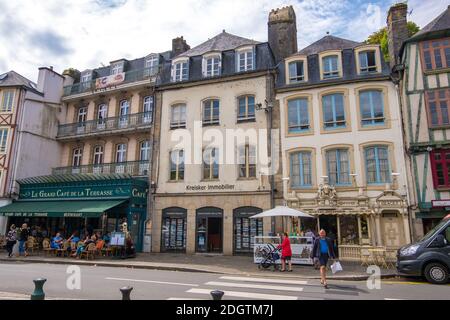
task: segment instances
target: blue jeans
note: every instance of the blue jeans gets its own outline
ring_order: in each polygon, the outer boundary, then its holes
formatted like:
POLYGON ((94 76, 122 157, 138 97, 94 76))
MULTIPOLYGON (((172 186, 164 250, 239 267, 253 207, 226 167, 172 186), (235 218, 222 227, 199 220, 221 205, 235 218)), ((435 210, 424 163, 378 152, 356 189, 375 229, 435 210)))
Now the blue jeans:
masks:
POLYGON ((19 243, 19 253, 20 255, 24 253, 25 253, 25 245, 26 241, 24 241, 20 240, 19 243))

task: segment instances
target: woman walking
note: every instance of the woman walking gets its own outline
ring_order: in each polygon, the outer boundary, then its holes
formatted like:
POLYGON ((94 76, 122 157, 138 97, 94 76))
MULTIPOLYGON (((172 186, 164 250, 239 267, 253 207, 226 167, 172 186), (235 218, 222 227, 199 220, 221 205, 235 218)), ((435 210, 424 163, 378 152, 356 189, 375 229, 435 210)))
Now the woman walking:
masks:
POLYGON ((26 249, 26 243, 30 234, 29 229, 26 223, 25 222, 22 226, 21 230, 20 228, 19 247, 19 255, 22 255, 26 256, 28 255, 26 249))
POLYGON ((328 288, 326 277, 327 265, 330 258, 335 260, 335 254, 334 249, 333 242, 330 238, 326 237, 326 232, 322 229, 319 233, 319 237, 315 240, 312 253, 312 258, 315 258, 319 260, 320 267, 321 283, 327 290, 328 288))
POLYGON ((282 244, 277 247, 282 249, 281 257, 282 265, 281 272, 285 272, 286 270, 286 262, 288 262, 289 266, 289 272, 292 272, 292 262, 291 264, 292 253, 290 241, 287 233, 282 234, 282 244))
POLYGON ((13 224, 12 224, 8 233, 6 237, 7 243, 6 242, 6 247, 8 254, 8 258, 11 258, 14 245, 15 245, 17 240, 16 237, 16 226, 13 224))

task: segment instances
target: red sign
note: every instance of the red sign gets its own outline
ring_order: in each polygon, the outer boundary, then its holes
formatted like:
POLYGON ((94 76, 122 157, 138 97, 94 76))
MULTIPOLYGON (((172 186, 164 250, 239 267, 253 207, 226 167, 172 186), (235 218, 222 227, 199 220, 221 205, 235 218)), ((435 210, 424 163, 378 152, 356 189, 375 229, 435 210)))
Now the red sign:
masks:
POLYGON ((109 76, 96 79, 96 89, 100 89, 105 88, 122 83, 125 79, 125 73, 118 73, 120 74, 111 75, 109 76))

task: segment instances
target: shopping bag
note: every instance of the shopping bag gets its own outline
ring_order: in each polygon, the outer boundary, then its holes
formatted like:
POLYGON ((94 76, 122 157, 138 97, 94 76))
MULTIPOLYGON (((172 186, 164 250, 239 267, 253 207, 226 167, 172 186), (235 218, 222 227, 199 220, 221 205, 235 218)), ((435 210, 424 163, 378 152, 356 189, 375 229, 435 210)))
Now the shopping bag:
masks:
POLYGON ((343 271, 343 269, 339 261, 335 261, 331 266, 332 273, 334 274, 338 272, 343 271))

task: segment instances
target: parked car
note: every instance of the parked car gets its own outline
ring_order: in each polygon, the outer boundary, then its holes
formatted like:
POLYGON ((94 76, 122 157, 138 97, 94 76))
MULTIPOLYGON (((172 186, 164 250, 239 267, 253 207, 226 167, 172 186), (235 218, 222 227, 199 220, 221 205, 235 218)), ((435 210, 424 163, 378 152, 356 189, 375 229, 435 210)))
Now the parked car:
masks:
POLYGON ((437 284, 445 284, 449 281, 450 265, 450 213, 435 227, 417 242, 410 244, 399 249, 397 255, 397 269, 400 274, 412 276, 424 276, 430 283, 437 284))

